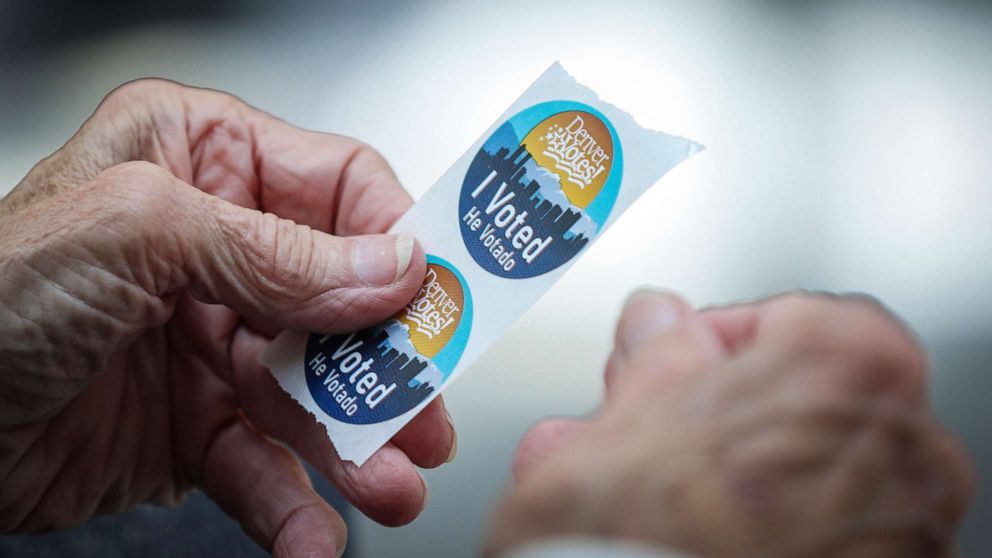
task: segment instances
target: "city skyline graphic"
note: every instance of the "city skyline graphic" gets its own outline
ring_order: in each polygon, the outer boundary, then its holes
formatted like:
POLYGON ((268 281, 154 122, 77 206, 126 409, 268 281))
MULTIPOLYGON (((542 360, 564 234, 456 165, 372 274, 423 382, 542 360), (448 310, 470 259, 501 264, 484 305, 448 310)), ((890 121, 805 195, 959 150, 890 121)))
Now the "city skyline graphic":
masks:
POLYGON ((396 383, 398 388, 409 393, 403 398, 416 404, 428 397, 435 388, 434 383, 442 378, 440 373, 428 358, 419 354, 408 339, 408 327, 396 320, 390 320, 385 324, 378 327, 371 340, 372 345, 378 350, 377 367, 379 376, 387 383, 396 383), (391 333, 390 329, 399 330, 391 333))
MULTIPOLYGON (((561 194, 562 203, 555 203, 547 193, 547 186, 537 179, 535 170, 539 168, 533 161, 533 157, 527 150, 525 144, 519 144, 511 154, 509 147, 502 146, 494 153, 490 153, 483 148, 478 157, 488 170, 498 172, 494 183, 506 182, 508 191, 514 193, 517 207, 521 210, 526 210, 530 218, 538 218, 537 222, 528 221, 542 237, 553 236, 556 240, 555 249, 572 256, 587 244, 590 239, 585 231, 576 233, 571 230, 584 216, 582 210, 573 206, 561 194)), ((557 181, 557 175, 550 173, 557 181)))

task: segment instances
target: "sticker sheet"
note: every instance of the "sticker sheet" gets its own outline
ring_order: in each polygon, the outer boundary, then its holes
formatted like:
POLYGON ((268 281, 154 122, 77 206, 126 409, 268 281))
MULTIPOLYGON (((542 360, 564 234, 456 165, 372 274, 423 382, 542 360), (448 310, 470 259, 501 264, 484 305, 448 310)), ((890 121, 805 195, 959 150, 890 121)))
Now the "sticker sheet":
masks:
POLYGON ((363 331, 335 335, 288 331, 279 335, 259 358, 271 370, 281 387, 323 424, 340 457, 361 465, 499 338, 638 197, 677 164, 702 149, 696 142, 641 128, 628 114, 600 100, 592 90, 576 82, 557 62, 536 80, 390 231, 415 236, 427 253, 427 272, 419 294, 393 318, 363 331))

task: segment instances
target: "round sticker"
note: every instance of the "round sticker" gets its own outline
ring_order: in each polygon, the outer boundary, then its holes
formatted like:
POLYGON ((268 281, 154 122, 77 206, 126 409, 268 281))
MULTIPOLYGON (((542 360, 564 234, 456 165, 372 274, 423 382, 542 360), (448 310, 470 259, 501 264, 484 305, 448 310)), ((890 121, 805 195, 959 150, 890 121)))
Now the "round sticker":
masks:
POLYGON ((460 229, 467 250, 480 266, 497 276, 509 278, 528 278, 553 270, 570 260, 602 229, 615 203, 621 182, 623 162, 621 145, 615 130, 607 118, 594 108, 578 102, 554 101, 536 105, 519 113, 501 125, 487 140, 472 161, 464 179, 459 201, 460 229))
POLYGON ((319 407, 335 420, 354 424, 371 424, 385 421, 411 410, 440 388, 453 371, 465 347, 472 324, 472 298, 464 278, 452 264, 433 255, 428 255, 425 280, 416 297, 394 317, 381 324, 357 333, 338 335, 311 334, 307 343, 304 367, 308 389, 319 407))

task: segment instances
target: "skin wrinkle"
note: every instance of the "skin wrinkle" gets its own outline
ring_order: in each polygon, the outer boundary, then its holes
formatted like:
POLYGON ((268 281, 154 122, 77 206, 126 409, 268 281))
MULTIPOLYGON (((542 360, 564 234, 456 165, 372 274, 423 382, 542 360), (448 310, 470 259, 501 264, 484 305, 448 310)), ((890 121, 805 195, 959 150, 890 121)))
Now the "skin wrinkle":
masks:
POLYGON ((137 140, 139 146, 138 155, 134 160, 147 160, 171 170, 171 166, 160 142, 159 129, 167 126, 156 117, 160 113, 157 111, 150 114, 151 125, 142 133, 136 134, 137 140))
MULTIPOLYGON (((343 190, 340 186, 334 189, 332 196, 332 202, 334 207, 342 208, 342 211, 332 213, 328 230, 338 234, 346 234, 347 231, 339 230, 339 213, 344 212, 350 213, 347 209, 342 207, 343 190)), ((347 183, 351 175, 351 171, 356 160, 362 152, 363 147, 359 146, 351 151, 343 163, 341 167, 340 183, 347 183)), ((360 189, 359 197, 366 195, 367 189, 364 187, 360 189)))
MULTIPOLYGON (((287 252, 281 248, 283 236, 277 234, 271 236, 277 244, 269 249, 252 250, 260 245, 250 239, 247 244, 249 258, 267 254, 290 254, 289 261, 274 263, 266 263, 260 266, 253 265, 243 258, 241 252, 232 253, 232 262, 240 262, 240 271, 234 275, 251 275, 257 279, 250 284, 258 284, 261 288, 251 296, 261 300, 283 300, 293 298, 300 301, 299 308, 320 307, 328 322, 337 322, 337 316, 353 314, 353 309, 360 296, 351 294, 356 291, 360 293, 365 289, 358 287, 338 287, 334 289, 336 296, 330 299, 331 307, 327 309, 326 304, 316 305, 312 302, 327 298, 328 290, 318 290, 301 297, 299 292, 286 292, 283 285, 273 283, 266 278, 271 274, 266 271, 259 272, 259 268, 270 269, 289 269, 308 279, 288 281, 284 284, 321 284, 318 278, 333 274, 332 270, 327 267, 314 268, 315 262, 328 262, 326 259, 312 257, 316 252, 312 229, 305 226, 301 229, 273 216, 266 215, 265 223, 274 223, 273 228, 277 230, 288 230, 294 238, 286 243, 294 249, 287 252), (301 230, 308 232, 309 240, 300 242, 299 237, 301 230), (307 254, 306 262, 300 262, 295 258, 300 254, 307 254), (304 250, 305 245, 312 247, 304 250)), ((252 234, 245 235, 241 227, 225 228, 221 234, 231 237, 230 247, 238 245, 242 236, 252 239, 252 234)), ((220 220, 221 225, 228 225, 227 220, 220 220)), ((269 236, 258 232, 259 237, 269 236)))
POLYGON ((364 304, 359 306, 359 302, 361 297, 363 289, 355 288, 336 289, 336 297, 330 300, 330 308, 326 308, 327 305, 322 305, 321 309, 326 316, 332 316, 332 319, 324 318, 329 322, 339 322, 338 317, 342 316, 353 315, 357 312, 356 307, 365 306, 364 304), (352 294, 357 290, 360 294, 352 294))
POLYGON ((732 420, 726 424, 730 425, 733 436, 715 449, 718 457, 733 460, 734 452, 746 448, 749 440, 762 435, 767 436, 771 428, 780 425, 784 428, 795 427, 803 427, 804 424, 821 425, 825 418, 831 422, 839 420, 845 428, 855 427, 859 422, 870 416, 872 411, 870 402, 854 401, 841 401, 837 399, 824 399, 818 402, 815 396, 809 400, 808 406, 801 403, 789 401, 781 406, 771 406, 766 413, 753 414, 750 420, 732 420))
MULTIPOLYGON (((120 449, 127 436, 119 436, 117 432, 125 422, 121 420, 122 415, 121 410, 129 400, 124 397, 119 397, 117 406, 106 406, 101 408, 102 414, 101 425, 91 430, 80 447, 84 448, 83 456, 97 451, 95 461, 111 464, 109 467, 97 467, 90 472, 96 478, 74 483, 71 473, 68 478, 60 477, 62 486, 69 486, 69 495, 77 495, 73 484, 88 488, 95 493, 80 501, 82 509, 70 517, 70 523, 91 515, 98 509, 101 499, 99 495, 112 480, 117 478, 120 472, 115 465, 120 462, 109 457, 116 451, 120 449), (94 438, 99 443, 93 443, 94 438)), ((122 375, 113 382, 120 392, 125 393, 142 374, 134 373, 122 375)), ((86 469, 75 469, 77 477, 82 475, 86 469)), ((81 452, 75 451, 70 453, 78 460, 81 452)), ((110 377, 104 377, 103 381, 109 381, 110 377)))
MULTIPOLYGON (((252 107, 246 106, 241 112, 247 130, 250 146, 256 186, 267 180, 280 186, 286 183, 312 183, 306 192, 296 193, 293 199, 302 199, 305 193, 318 191, 316 203, 324 196, 330 196, 329 206, 335 210, 327 212, 327 220, 314 223, 320 231, 336 234, 344 234, 336 230, 334 225, 338 214, 345 210, 342 204, 347 201, 343 194, 346 180, 342 169, 346 168, 354 154, 354 147, 329 146, 325 149, 320 149, 320 158, 336 159, 342 150, 349 151, 343 161, 334 163, 330 173, 321 172, 319 177, 312 177, 302 172, 299 166, 269 169, 262 154, 266 150, 269 160, 276 150, 273 146, 278 145, 281 151, 291 151, 298 148, 294 145, 288 149, 280 144, 276 130, 292 127, 284 121, 275 117, 275 123, 265 121, 271 117, 252 107), (283 175, 275 178, 271 175, 283 175)), ((257 202, 257 208, 272 207, 268 202, 267 189, 259 187, 256 192, 252 192, 257 202)), ((315 132, 303 131, 306 135, 319 138, 322 144, 330 143, 327 137, 315 132)), ((365 233, 376 232, 363 227, 358 229, 365 233)), ((276 203, 287 201, 278 197, 272 201, 276 203)))
MULTIPOLYGON (((266 189, 259 187, 259 177, 265 176, 263 167, 264 163, 264 159, 261 155, 259 149, 258 133, 256 127, 254 118, 245 118, 251 166, 251 175, 254 179, 251 183, 252 196, 257 202, 254 209, 266 207, 264 193, 266 189)), ((334 207, 338 207, 335 203, 334 207)))
MULTIPOLYGON (((110 424, 111 439, 115 441, 109 449, 106 458, 107 462, 115 464, 126 461, 126 455, 134 451, 136 438, 123 429, 123 425, 128 422, 139 424, 141 431, 148 431, 146 417, 139 406, 136 413, 132 412, 131 404, 132 398, 127 395, 132 393, 137 383, 132 374, 125 374, 121 380, 123 384, 120 388, 121 394, 110 424)), ((114 469, 108 468, 100 470, 100 483, 101 491, 92 496, 93 506, 89 514, 82 514, 81 517, 112 511, 118 506, 116 502, 126 490, 130 483, 130 475, 127 470, 114 469)), ((141 454, 139 450, 135 469, 140 467, 141 454)))
MULTIPOLYGON (((373 186, 381 180, 387 179, 395 182, 395 176, 391 171, 383 170, 377 174, 373 174, 368 177, 365 185, 358 197, 353 204, 361 208, 362 200, 370 195, 374 195, 378 189, 373 186)), ((385 232, 391 227, 391 223, 385 223, 380 220, 376 214, 371 216, 363 216, 362 222, 371 221, 374 223, 374 230, 378 232, 385 232)), ((355 220, 357 212, 349 212, 345 214, 348 222, 348 231, 355 231, 359 226, 355 220)), ((370 202, 364 205, 371 205, 370 202)))
POLYGON ((54 344, 53 340, 48 332, 38 320, 32 317, 27 315, 17 307, 13 306, 7 306, 15 317, 29 325, 33 334, 28 336, 29 343, 36 344, 36 340, 40 338, 50 346, 54 344))
MULTIPOLYGON (((204 183, 204 157, 208 149, 207 142, 203 140, 210 137, 214 132, 216 128, 223 125, 223 117, 216 117, 209 120, 206 124, 204 129, 198 132, 197 137, 191 137, 190 145, 191 145, 190 157, 193 180, 193 184, 199 187, 204 183)), ((214 166, 217 162, 211 161, 210 167, 214 166)))
MULTIPOLYGON (((361 203, 363 199, 368 197, 370 195, 374 195, 374 190, 371 186, 374 182, 370 177, 359 191, 356 201, 356 203, 361 203)), ((345 230, 354 230, 353 220, 355 216, 353 212, 347 212, 344 216, 345 224, 346 222, 345 230)), ((385 231, 384 227, 376 226, 376 230, 385 231)))
MULTIPOLYGON (((204 154, 200 156, 200 160, 209 154, 210 164, 205 167, 201 164, 194 168, 194 184, 205 192, 216 195, 220 194, 221 189, 218 185, 230 183, 225 177, 232 177, 245 185, 255 181, 250 168, 244 169, 245 150, 250 150, 250 145, 225 122, 220 122, 213 127, 206 138, 193 149, 198 149, 202 147, 204 154), (227 137, 220 139, 213 139, 222 135, 227 137)), ((246 189, 250 192, 257 190, 257 187, 248 185, 246 189)))
MULTIPOLYGON (((29 450, 36 449, 43 451, 46 456, 44 462, 50 473, 40 478, 47 479, 42 485, 43 489, 36 498, 30 500, 26 506, 23 497, 18 499, 18 504, 24 508, 24 512, 15 524, 14 530, 24 529, 26 524, 37 514, 39 503, 44 502, 48 494, 58 486, 58 482, 53 482, 53 479, 58 479, 64 472, 67 465, 75 455, 79 447, 88 442, 89 437, 81 441, 77 440, 59 440, 57 446, 60 451, 53 451, 49 448, 53 441, 43 436, 38 439, 42 446, 33 445, 29 450), (55 465, 47 456, 54 454, 58 456, 61 452, 61 457, 55 465), (61 451, 62 448, 66 448, 70 451, 61 451)), ((65 424, 57 420, 52 423, 56 430, 62 430, 65 424)))
MULTIPOLYGON (((241 296, 252 300, 268 301, 277 304, 293 297, 293 293, 286 288, 295 282, 286 282, 270 279, 271 269, 283 269, 283 264, 295 274, 299 269, 293 265, 293 248, 287 251, 281 247, 282 237, 287 229, 279 224, 276 217, 270 214, 265 214, 262 221, 257 221, 245 234, 246 241, 234 240, 240 245, 228 252, 237 271, 225 273, 229 276, 248 276, 252 278, 244 287, 245 293, 241 296), (289 260, 279 261, 288 254, 289 260), (271 245, 266 242, 270 237, 271 245)), ((218 269, 223 268, 216 261, 213 266, 218 269)), ((293 247, 294 238, 285 244, 293 247)), ((296 235, 294 231, 287 234, 296 235)))
MULTIPOLYGON (((131 373, 122 375, 120 390, 122 394, 118 401, 113 418, 110 422, 110 429, 114 434, 109 438, 116 441, 128 439, 127 432, 122 428, 125 423, 133 420, 135 416, 133 413, 127 413, 121 412, 132 399, 123 395, 132 390, 140 374, 131 373)), ((95 509, 97 509, 102 499, 98 495, 93 500, 95 509)), ((103 477, 101 484, 106 489, 112 481, 103 477)), ((140 366, 135 366, 127 358, 130 370, 140 369, 140 366)), ((148 431, 143 420, 138 431, 148 431)), ((110 453, 114 453, 114 449, 118 448, 118 444, 113 444, 110 449, 110 453)), ((120 463, 119 459, 106 459, 112 463, 120 463)), ((119 472, 115 471, 111 479, 116 479, 119 472)), ((79 517, 86 517, 92 514, 92 509, 89 514, 84 514, 79 517)), ((108 469, 100 470, 106 475, 108 469)), ((141 452, 137 452, 140 461, 141 452)))
MULTIPOLYGON (((140 476, 150 468, 149 455, 157 450, 166 454, 162 457, 170 466, 171 474, 155 485, 149 486, 142 496, 150 501, 161 501, 166 504, 178 504, 181 499, 182 490, 171 491, 169 498, 164 499, 158 496, 164 489, 168 479, 182 479, 176 471, 177 458, 175 450, 174 428, 169 420, 161 421, 161 413, 153 416, 152 409, 157 404, 161 405, 162 401, 160 397, 155 397, 150 404, 135 405, 141 415, 143 424, 150 424, 167 430, 162 437, 173 442, 163 447, 142 443, 135 437, 137 461, 135 467, 128 472, 129 485, 135 484, 135 478, 140 476), (160 420, 153 420, 157 416, 160 420)), ((149 352, 154 352, 156 361, 169 361, 167 333, 162 327, 156 329, 148 344, 152 346, 149 352)), ((165 400, 164 411, 173 408, 172 389, 162 389, 165 400)), ((164 365, 162 374, 171 375, 171 365, 164 365)), ((139 401, 137 395, 129 399, 139 401)), ((128 361, 133 358, 129 354, 128 361)), ((119 428, 124 424, 119 422, 119 428)))
MULTIPOLYGON (((93 287, 99 287, 99 280, 89 274, 104 276, 115 283, 115 287, 124 288, 126 292, 135 294, 141 301, 135 304, 144 309, 141 313, 151 327, 162 325, 171 312, 165 302, 160 298, 152 294, 155 290, 141 287, 144 282, 133 274, 123 277, 119 274, 105 269, 89 259, 85 260, 68 252, 62 252, 62 257, 87 269, 88 273, 79 272, 72 266, 65 266, 64 271, 72 274, 78 279, 89 282, 93 287)), ((133 269, 141 266, 136 264, 128 267, 133 269)))
MULTIPOLYGON (((294 286, 304 285, 309 286, 315 284, 312 273, 312 268, 316 251, 313 236, 305 225, 299 230, 295 224, 284 221, 272 214, 264 214, 261 221, 253 221, 254 225, 245 236, 247 240, 243 242, 232 238, 231 246, 236 246, 244 250, 237 250, 237 258, 243 255, 241 275, 249 275, 254 279, 248 284, 257 290, 251 295, 257 300, 266 300, 278 303, 292 299, 296 293, 286 290, 294 286), (288 270, 291 278, 285 276, 276 281, 270 279, 273 275, 273 270, 288 270), (271 245, 267 245, 267 239, 271 239, 271 245)), ((236 227, 224 231, 228 236, 237 234, 236 227)))
POLYGON ((82 498, 79 493, 98 491, 98 487, 86 473, 94 474, 84 468, 68 467, 69 460, 92 455, 105 462, 106 443, 100 443, 107 438, 98 431, 88 431, 72 451, 66 452, 67 456, 49 489, 36 504, 35 509, 44 508, 45 503, 52 502, 51 506, 60 511, 44 529, 49 530, 64 528, 78 521, 78 517, 86 517, 92 513, 86 514, 80 508, 89 507, 88 497, 82 498))
MULTIPOLYGON (((122 330, 127 330, 135 327, 125 317, 106 310, 107 309, 97 307, 94 302, 87 300, 87 297, 71 291, 69 288, 28 261, 25 264, 25 268, 35 273, 47 282, 55 292, 62 295, 68 300, 70 305, 76 305, 81 306, 84 311, 91 311, 104 317, 112 322, 120 325, 122 330)), ((107 335, 109 344, 109 339, 113 339, 116 335, 107 335)), ((77 277, 84 277, 84 273, 76 273, 77 277)), ((98 369, 103 367, 90 367, 93 369, 98 369)), ((104 350, 100 352, 113 352, 104 350)), ((70 273, 74 271, 65 270, 70 273)))
MULTIPOLYGON (((835 473, 839 478, 833 483, 839 486, 850 486, 855 483, 849 481, 850 476, 857 472, 859 463, 863 467, 869 458, 873 458, 878 448, 886 448, 891 456, 889 460, 899 472, 907 466, 906 457, 911 445, 917 441, 918 436, 914 435, 921 429, 912 416, 907 416, 898 409, 893 410, 883 403, 877 406, 858 436, 851 437, 843 443, 840 450, 834 454, 836 459, 848 466, 835 469, 835 473)), ((865 481, 854 486, 870 485, 871 481, 879 478, 883 473, 877 473, 865 481)))
POLYGON ((360 469, 352 463, 341 463, 341 469, 351 482, 344 484, 349 488, 341 491, 350 499, 356 499, 364 503, 358 506, 365 514, 389 506, 388 494, 397 499, 405 499, 412 495, 417 495, 412 500, 416 502, 418 508, 405 510, 401 513, 393 512, 384 516, 380 510, 378 521, 388 526, 398 526, 411 521, 421 509, 424 495, 421 475, 410 468, 410 478, 416 477, 416 485, 398 482, 404 475, 398 469, 405 464, 398 457, 398 449, 393 442, 389 442, 360 469), (384 490, 382 486, 377 486, 371 479, 385 479, 376 481, 382 483, 392 482, 396 485, 384 490), (397 474, 391 474, 395 469, 397 474), (414 517, 404 517, 410 514, 414 517))
MULTIPOLYGON (((196 483, 195 472, 191 466, 184 458, 182 449, 176 452, 176 448, 181 448, 182 439, 178 433, 176 422, 176 413, 170 413, 166 422, 169 429, 165 437, 169 440, 169 447, 172 451, 172 459, 166 461, 171 464, 172 476, 175 487, 175 493, 179 495, 186 491, 188 486, 196 483)), ((175 359, 167 359, 163 366, 163 373, 168 377, 165 392, 168 399, 168 409, 174 409, 176 400, 175 387, 178 383, 178 379, 173 372, 173 368, 176 364, 175 359)), ((167 345, 170 341, 171 333, 167 331, 164 333, 167 345)))
MULTIPOLYGON (((53 279, 29 260, 24 262, 24 268, 39 275, 57 293, 63 293, 72 301, 79 303, 86 309, 91 310, 97 314, 124 326, 116 332, 112 325, 105 335, 108 347, 99 347, 95 348, 87 346, 90 340, 80 340, 78 336, 72 334, 64 341, 72 345, 79 341, 83 341, 82 350, 75 351, 85 358, 88 354, 107 355, 115 349, 116 341, 125 335, 128 330, 135 327, 126 323, 123 318, 101 309, 96 308, 82 297, 68 291, 60 281, 53 279)), ((101 370, 106 363, 102 361, 89 362, 84 370, 101 370)), ((63 364, 58 367, 68 372, 75 368, 63 364)), ((55 346, 65 346, 61 341, 55 346)), ((86 321, 93 324, 93 317, 86 321)))
MULTIPOLYGON (((0 394, 0 397, 8 403, 7 407, 17 407, 11 410, 18 410, 23 411, 23 415, 30 416, 30 413, 34 412, 36 407, 42 405, 37 401, 57 403, 61 401, 64 397, 53 395, 48 395, 25 391, 22 386, 12 385, 4 382, 3 387, 4 391, 9 391, 13 390, 14 394, 0 394)), ((8 426, 5 423, 1 426, 8 426)))
MULTIPOLYGON (((280 537, 284 533, 287 526, 298 516, 303 513, 311 510, 316 511, 322 509, 320 505, 315 502, 308 502, 299 505, 291 509, 282 520, 274 532, 279 533, 280 537)), ((273 551, 280 542, 280 538, 278 537, 273 540, 273 544, 266 549, 269 551, 273 551)))
MULTIPOLYGON (((197 298, 211 304, 218 303, 216 280, 220 277, 222 283, 227 280, 225 274, 229 271, 222 266, 215 275, 211 260, 218 260, 217 254, 210 251, 205 251, 199 248, 197 241, 189 240, 179 243, 179 266, 184 269, 184 273, 188 278, 187 286, 197 298)), ((194 236, 200 239, 219 238, 225 238, 219 228, 223 226, 213 220, 204 218, 191 220, 190 226, 195 231, 194 236)), ((205 216, 210 213, 197 205, 192 214, 205 216)), ((220 250, 230 250, 225 246, 220 246, 220 250)), ((224 264, 228 264, 232 261, 228 257, 224 264)))
MULTIPOLYGON (((257 180, 258 175, 251 172, 256 166, 254 162, 254 143, 250 125, 243 128, 235 123, 243 120, 239 117, 238 101, 232 98, 226 101, 218 112, 218 116, 205 119, 203 129, 190 134, 192 180, 194 185, 202 188, 207 185, 204 182, 204 155, 216 145, 220 146, 222 156, 213 155, 210 159, 208 168, 217 168, 226 171, 228 175, 238 178, 254 200, 259 190, 257 180), (239 162, 243 161, 244 157, 233 158, 230 154, 237 151, 243 154, 247 146, 249 169, 245 169, 239 162)), ((188 130, 193 130, 188 119, 188 130)))
POLYGON ((158 304, 151 303, 143 306, 149 307, 162 306, 158 296, 164 288, 159 285, 158 275, 170 276, 161 269, 169 269, 168 265, 161 265, 167 260, 156 253, 160 250, 152 250, 140 244, 135 246, 127 246, 120 250, 120 256, 124 264, 118 274, 123 280, 123 284, 118 286, 126 292, 133 292, 137 298, 149 299, 149 302, 158 300, 158 304))
POLYGON ((214 450, 221 436, 232 431, 238 427, 239 421, 237 417, 232 416, 219 423, 211 430, 199 460, 202 464, 202 469, 206 474, 201 477, 193 477, 194 481, 208 489, 211 483, 209 476, 209 471, 211 471, 210 462, 214 457, 214 450))
MULTIPOLYGON (((176 352, 181 354, 184 359, 175 359, 175 363, 183 368, 172 371, 176 379, 173 385, 178 388, 186 381, 190 380, 190 370, 197 368, 212 371, 216 377, 222 380, 220 385, 211 384, 205 387, 212 389, 220 388, 220 399, 214 403, 226 412, 233 412, 237 403, 236 393, 229 380, 232 374, 232 365, 227 355, 230 339, 237 327, 237 320, 230 319, 231 313, 225 309, 217 308, 212 310, 224 313, 224 328, 213 333, 213 338, 204 338, 199 336, 181 337, 175 329, 170 329, 170 338, 176 352)), ((217 316, 203 317, 215 321, 220 321, 217 316)), ((197 460, 200 456, 191 456, 197 460)), ((200 369, 195 374, 200 374, 200 369)), ((205 378, 209 381, 213 378, 205 378)))

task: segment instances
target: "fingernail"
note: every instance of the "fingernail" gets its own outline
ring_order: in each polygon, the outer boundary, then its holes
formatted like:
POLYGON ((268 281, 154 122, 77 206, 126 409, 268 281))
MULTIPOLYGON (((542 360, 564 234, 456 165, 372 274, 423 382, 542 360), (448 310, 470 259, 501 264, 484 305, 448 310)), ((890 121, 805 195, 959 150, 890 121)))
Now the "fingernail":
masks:
POLYGON ((618 330, 617 339, 620 350, 629 354, 650 340, 678 326, 684 321, 688 306, 681 298, 673 294, 643 289, 634 292, 629 298, 625 306, 618 330))
POLYGON ((356 239, 352 253, 352 261, 357 274, 367 285, 387 285, 395 281, 405 273, 411 261, 414 244, 414 239, 407 235, 373 235, 356 239))
POLYGON ((445 416, 448 423, 451 428, 452 432, 452 436, 451 447, 448 455, 444 463, 450 463, 456 458, 458 446, 458 437, 451 417, 446 408, 445 410, 445 416))
POLYGON ((425 477, 418 470, 417 472, 421 479, 423 485, 424 493, 424 497, 423 506, 421 511, 425 510, 428 506, 430 498, 430 491, 425 477))

